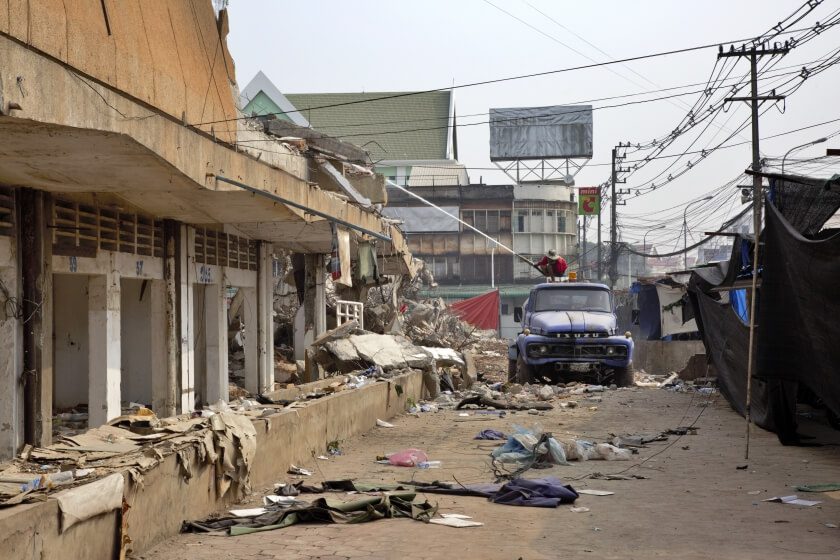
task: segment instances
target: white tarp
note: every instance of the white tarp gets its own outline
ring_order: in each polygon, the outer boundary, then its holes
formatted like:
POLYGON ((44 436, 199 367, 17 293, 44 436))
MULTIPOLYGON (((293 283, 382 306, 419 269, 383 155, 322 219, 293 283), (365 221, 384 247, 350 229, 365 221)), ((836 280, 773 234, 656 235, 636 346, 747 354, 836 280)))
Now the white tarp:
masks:
POLYGON ((58 493, 55 497, 61 511, 61 532, 65 532, 68 528, 77 523, 122 507, 124 479, 122 474, 116 473, 91 483, 58 493))
POLYGON ((678 301, 683 297, 685 290, 680 288, 675 288, 664 285, 658 284, 656 286, 660 306, 661 328, 661 337, 677 334, 695 332, 698 330, 695 319, 692 319, 685 323, 682 322, 683 313, 682 306, 674 306, 667 310, 662 309, 678 301))
MULTIPOLYGON (((401 220, 405 223, 400 228, 406 233, 429 232, 459 232, 459 222, 434 208, 425 207, 385 207, 382 212, 387 217, 401 220)), ((441 208, 453 216, 459 216, 459 206, 442 206, 441 208)))
POLYGON ((524 159, 577 158, 591 158, 593 153, 593 118, 591 105, 578 105, 574 106, 558 106, 490 109, 490 161, 524 159))

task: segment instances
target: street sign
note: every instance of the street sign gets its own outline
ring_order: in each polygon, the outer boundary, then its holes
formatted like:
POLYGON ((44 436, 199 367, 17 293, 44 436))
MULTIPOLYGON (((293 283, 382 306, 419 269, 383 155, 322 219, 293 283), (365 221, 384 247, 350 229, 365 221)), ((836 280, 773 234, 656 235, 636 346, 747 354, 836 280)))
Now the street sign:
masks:
POLYGON ((600 187, 580 187, 578 194, 578 215, 598 215, 600 212, 600 187))

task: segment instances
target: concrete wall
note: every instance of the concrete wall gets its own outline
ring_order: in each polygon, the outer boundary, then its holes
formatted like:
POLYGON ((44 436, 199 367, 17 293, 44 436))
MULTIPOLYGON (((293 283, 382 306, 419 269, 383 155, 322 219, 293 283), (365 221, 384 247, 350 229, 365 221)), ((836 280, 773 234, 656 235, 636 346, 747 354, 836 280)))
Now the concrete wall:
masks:
MULTIPOLYGON (((341 441, 374 428, 377 418, 390 418, 404 411, 408 397, 420 401, 422 390, 422 374, 415 372, 355 390, 338 393, 315 401, 304 408, 289 410, 254 422, 257 432, 257 452, 251 470, 252 487, 258 491, 285 477, 285 471, 290 463, 311 464, 313 454, 324 454, 328 441, 341 441)), ((162 540, 178 533, 184 519, 200 519, 237 501, 235 487, 223 498, 216 496, 214 467, 197 461, 194 450, 188 450, 193 477, 184 478, 176 455, 170 455, 160 465, 143 474, 143 485, 128 484, 124 495, 131 508, 127 517, 134 555, 141 553, 162 540)), ((55 501, 0 509, 0 550, 10 552, 10 558, 36 557, 44 560, 74 558, 109 558, 115 546, 116 513, 101 516, 78 524, 63 535, 58 534, 58 515, 55 501)))
MULTIPOLYGON (((142 403, 148 405, 152 404, 152 342, 153 326, 151 322, 152 304, 151 282, 147 282, 143 291, 143 280, 133 279, 123 279, 121 291, 121 360, 122 364, 121 387, 121 400, 142 403)), ((157 324, 156 329, 164 329, 164 324, 157 324)))
POLYGON ((56 274, 53 278, 54 310, 54 348, 55 358, 54 405, 59 408, 67 408, 88 402, 89 340, 88 317, 88 275, 78 275, 56 274))
MULTIPOLYGON (((226 46, 227 27, 223 26, 221 35, 210 0, 158 0, 151 2, 136 0, 105 0, 104 7, 99 0, 75 0, 71 2, 60 0, 0 0, 0 31, 57 59, 96 79, 157 108, 180 120, 183 116, 190 124, 236 118, 236 107, 231 86, 235 81, 234 65, 226 46)), ((235 139, 235 127, 222 122, 216 125, 218 136, 230 140, 235 139)), ((212 125, 204 125, 204 129, 209 131, 212 125)), ((28 87, 40 87, 34 83, 28 87)))
POLYGON ((642 369, 649 374, 658 375, 667 374, 673 371, 680 372, 687 364, 692 355, 706 353, 702 341, 653 341, 636 339, 633 358, 634 366, 637 371, 642 369))

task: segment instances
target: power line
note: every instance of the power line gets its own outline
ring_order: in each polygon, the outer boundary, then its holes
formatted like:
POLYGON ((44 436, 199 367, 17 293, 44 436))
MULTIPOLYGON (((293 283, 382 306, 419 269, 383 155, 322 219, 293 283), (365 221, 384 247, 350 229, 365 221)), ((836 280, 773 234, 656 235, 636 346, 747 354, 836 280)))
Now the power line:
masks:
MULTIPOLYGON (((540 72, 486 80, 418 91, 397 93, 373 98, 350 101, 287 111, 280 111, 269 113, 265 115, 283 115, 291 113, 301 113, 308 111, 359 104, 453 90, 458 89, 526 79, 600 67, 673 55, 719 47, 722 44, 760 41, 762 37, 720 41, 713 43, 663 51, 597 63, 587 64, 540 72)), ((200 126, 251 119, 248 117, 238 117, 229 119, 222 119, 197 123, 194 123, 190 126, 200 126)), ((787 30, 779 34, 789 34, 796 33, 806 29, 787 30)))

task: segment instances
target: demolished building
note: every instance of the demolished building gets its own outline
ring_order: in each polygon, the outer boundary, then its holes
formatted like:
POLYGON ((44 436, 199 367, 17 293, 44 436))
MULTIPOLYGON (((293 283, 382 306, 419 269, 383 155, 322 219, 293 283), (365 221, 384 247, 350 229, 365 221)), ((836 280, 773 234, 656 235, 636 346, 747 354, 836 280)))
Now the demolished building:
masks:
POLYGON ((382 183, 362 163, 364 152, 351 146, 277 134, 245 119, 238 108, 234 64, 226 45, 227 11, 214 12, 211 1, 87 4, 40 0, 24 3, 0 1, 0 294, 5 312, 0 321, 0 459, 16 455, 24 444, 42 446, 51 443, 54 414, 65 408, 86 409, 90 428, 121 416, 123 403, 142 403, 161 417, 190 412, 204 404, 228 400, 228 290, 243 292, 245 388, 254 395, 272 389, 274 381, 272 288, 281 271, 274 256, 280 249, 300 255, 306 270, 303 329, 315 338, 326 330, 324 286, 327 258, 340 238, 343 256, 355 258, 360 246, 370 248, 382 274, 412 274, 413 262, 400 230, 378 214, 375 204, 384 201, 382 183))

